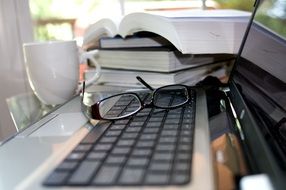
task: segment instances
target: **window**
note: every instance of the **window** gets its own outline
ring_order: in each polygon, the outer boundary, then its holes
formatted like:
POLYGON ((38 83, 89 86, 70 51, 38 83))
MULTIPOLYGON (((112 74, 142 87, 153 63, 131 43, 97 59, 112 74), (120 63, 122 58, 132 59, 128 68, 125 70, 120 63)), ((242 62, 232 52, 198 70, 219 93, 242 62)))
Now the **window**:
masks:
POLYGON ((31 12, 34 24, 34 32, 36 40, 47 40, 60 39, 65 40, 75 38, 80 40, 83 35, 85 29, 91 24, 103 17, 120 18, 122 15, 137 11, 159 10, 174 9, 183 9, 206 8, 218 8, 221 6, 217 3, 221 0, 153 0, 103 0, 105 1, 97 0, 60 0, 62 1, 54 0, 30 0, 30 4, 31 12))

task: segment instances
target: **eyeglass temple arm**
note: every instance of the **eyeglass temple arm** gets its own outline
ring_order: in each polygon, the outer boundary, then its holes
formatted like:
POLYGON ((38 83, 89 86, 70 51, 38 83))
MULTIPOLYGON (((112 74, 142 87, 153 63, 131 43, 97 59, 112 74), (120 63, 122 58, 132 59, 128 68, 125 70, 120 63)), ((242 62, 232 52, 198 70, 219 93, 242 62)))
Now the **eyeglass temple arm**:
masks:
POLYGON ((139 76, 136 76, 136 79, 146 87, 152 91, 154 91, 154 88, 152 87, 145 81, 139 76))
POLYGON ((85 89, 85 81, 83 81, 82 84, 83 85, 82 90, 82 103, 84 99, 85 89))

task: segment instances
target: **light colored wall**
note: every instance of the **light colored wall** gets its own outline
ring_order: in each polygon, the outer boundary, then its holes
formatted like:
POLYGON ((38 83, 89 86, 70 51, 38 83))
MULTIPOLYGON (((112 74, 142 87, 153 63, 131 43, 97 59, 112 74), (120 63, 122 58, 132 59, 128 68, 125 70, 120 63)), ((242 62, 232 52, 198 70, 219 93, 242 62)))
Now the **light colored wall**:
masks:
POLYGON ((33 41, 32 23, 30 15, 29 6, 28 0, 0 0, 0 141, 5 137, 10 135, 15 132, 15 128, 8 110, 6 99, 12 96, 30 91, 30 87, 29 86, 24 68, 23 60, 22 47, 22 42, 33 41))

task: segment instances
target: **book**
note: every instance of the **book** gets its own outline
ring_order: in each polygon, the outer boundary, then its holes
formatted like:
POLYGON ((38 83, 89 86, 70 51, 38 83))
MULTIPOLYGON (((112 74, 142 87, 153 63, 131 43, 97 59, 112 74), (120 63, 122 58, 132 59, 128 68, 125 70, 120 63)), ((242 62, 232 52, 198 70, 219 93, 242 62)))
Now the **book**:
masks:
POLYGON ((104 37, 100 39, 99 40, 99 49, 119 49, 132 48, 136 48, 153 47, 151 48, 158 47, 171 47, 172 45, 169 41, 162 37, 157 35, 157 36, 151 35, 153 36, 148 35, 148 36, 141 36, 135 35, 137 36, 129 36, 125 38, 119 37, 121 36, 109 37, 104 37))
POLYGON ((250 16, 249 12, 234 10, 184 10, 178 11, 166 11, 150 12, 132 13, 125 16, 117 22, 107 18, 102 19, 95 23, 89 26, 85 32, 83 39, 83 49, 99 48, 99 39, 106 37, 114 37, 118 35, 124 38, 140 32, 151 32, 160 36, 167 40, 181 52, 184 54, 203 54, 226 53, 237 53, 248 21, 250 16))
MULTIPOLYGON (((154 87, 158 87, 171 84, 180 84, 193 85, 208 75, 215 76, 219 78, 222 78, 226 77, 226 62, 217 63, 203 66, 195 68, 174 72, 156 72, 144 71, 117 69, 102 69, 100 79, 96 82, 99 84, 110 84, 120 86, 137 86, 143 85, 136 80, 136 76, 140 76, 149 84, 154 87)), ((85 70, 84 77, 86 81, 95 74, 95 69, 85 70)))
POLYGON ((102 68, 125 69, 147 71, 170 72, 195 67, 201 65, 212 63, 214 60, 214 56, 208 55, 202 55, 182 54, 178 51, 168 50, 170 49, 154 48, 149 49, 142 48, 137 49, 111 50, 104 50, 100 49, 96 59, 102 68))

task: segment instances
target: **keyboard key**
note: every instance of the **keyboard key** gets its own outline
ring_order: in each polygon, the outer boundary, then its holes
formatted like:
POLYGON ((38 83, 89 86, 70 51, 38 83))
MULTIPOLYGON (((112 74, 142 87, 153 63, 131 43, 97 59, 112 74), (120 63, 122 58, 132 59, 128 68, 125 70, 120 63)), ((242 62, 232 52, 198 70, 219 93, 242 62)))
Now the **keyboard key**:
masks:
POLYGON ((158 144, 156 147, 156 151, 159 152, 171 152, 175 151, 176 146, 173 144, 158 144))
POLYGON ((188 114, 184 114, 183 117, 183 123, 185 119, 191 119, 193 116, 193 114, 187 113, 188 114))
POLYGON ((174 156, 174 153, 154 153, 152 160, 160 162, 162 161, 165 162, 163 161, 167 162, 171 162, 174 156))
POLYGON ((193 115, 193 111, 192 107, 185 109, 185 114, 188 114, 189 113, 193 115))
MULTIPOLYGON (((135 122, 145 122, 146 121, 148 117, 146 116, 137 116, 135 117, 134 117, 132 122, 130 123, 131 125, 129 126, 132 126, 132 123, 135 122)), ((141 126, 143 125, 139 125, 137 126, 141 126)))
POLYGON ((165 122, 165 124, 179 124, 180 120, 171 118, 170 119, 166 119, 165 122))
POLYGON ((114 143, 116 141, 118 137, 102 137, 99 142, 102 143, 114 143))
POLYGON ((44 185, 54 186, 61 185, 65 184, 65 182, 69 174, 67 171, 55 171, 51 173, 46 179, 44 183, 44 185))
POLYGON ((183 129, 191 129, 193 125, 189 123, 183 123, 181 127, 183 129))
POLYGON ((179 114, 168 114, 166 117, 166 119, 170 120, 171 119, 180 119, 181 117, 181 115, 179 114))
POLYGON ((142 113, 150 113, 152 109, 153 108, 145 108, 140 111, 142 113))
POLYGON ((90 160, 102 160, 106 157, 107 153, 105 152, 91 152, 87 155, 87 159, 90 160))
POLYGON ((135 142, 135 140, 133 139, 121 139, 123 140, 119 140, 117 143, 117 146, 132 146, 135 142))
POLYGON ((112 151, 111 153, 115 155, 125 155, 129 153, 131 149, 130 147, 115 147, 112 151))
POLYGON ((99 171, 96 176, 92 183, 96 185, 110 185, 114 183, 116 179, 119 174, 120 168, 119 166, 103 166, 99 171))
POLYGON ((107 151, 111 149, 112 148, 112 144, 107 144, 101 143, 96 145, 95 145, 93 150, 98 151, 107 151))
POLYGON ((183 137, 179 138, 179 143, 182 144, 190 144, 192 142, 192 138, 188 137, 183 137))
POLYGON ((129 157, 129 161, 128 159, 126 164, 127 166, 138 167, 146 167, 148 165, 149 161, 149 159, 145 157, 143 158, 137 158, 131 157, 130 159, 129 157))
POLYGON ((65 161, 63 162, 58 166, 56 170, 73 170, 78 164, 78 162, 74 161, 65 161))
POLYGON ((149 112, 138 112, 136 115, 136 116, 141 117, 148 116, 149 114, 149 112))
POLYGON ((84 161, 80 164, 78 169, 76 171, 70 178, 68 181, 68 184, 83 185, 85 185, 89 183, 93 175, 97 170, 99 167, 101 163, 102 162, 94 161, 87 160, 85 161, 84 161))
POLYGON ((159 174, 153 173, 148 173, 146 176, 145 182, 143 182, 147 185, 159 185, 163 184, 165 185, 169 183, 169 176, 165 173, 157 173, 159 174))
POLYGON ((128 133, 131 132, 140 132, 141 130, 141 128, 139 127, 129 127, 124 131, 128 133))
POLYGON ((188 124, 192 123, 193 120, 191 119, 184 119, 183 122, 183 124, 188 124))
POLYGON ((171 180, 172 182, 172 183, 180 185, 185 184, 190 182, 190 174, 186 173, 174 173, 171 180))
POLYGON ((174 167, 174 171, 178 173, 187 172, 190 170, 190 164, 191 166, 190 162, 186 161, 188 162, 179 162, 175 163, 174 167))
POLYGON ((111 155, 107 158, 106 163, 107 164, 116 165, 120 165, 124 163, 126 159, 126 157, 124 156, 119 155, 121 156, 115 156, 111 155))
POLYGON ((155 140, 157 138, 157 134, 142 134, 139 139, 142 140, 155 140))
POLYGON ((131 133, 124 133, 121 138, 124 139, 135 139, 138 135, 140 133, 133 132, 131 133))
POLYGON ((180 136, 189 137, 193 134, 192 133, 190 130, 183 130, 180 132, 180 136))
POLYGON ((160 118, 161 118, 165 116, 166 112, 164 111, 157 111, 159 112, 154 111, 152 115, 152 118, 157 118, 155 117, 160 118))
POLYGON ((146 127, 159 127, 163 124, 160 122, 148 122, 146 125, 146 127))
POLYGON ((115 130, 117 131, 113 131, 109 130, 111 131, 107 131, 107 133, 105 133, 105 136, 110 137, 116 137, 120 135, 122 131, 119 131, 115 130))
POLYGON ((161 137, 159 140, 159 144, 173 144, 177 142, 177 137, 161 137))
POLYGON ((178 147, 178 151, 181 152, 189 152, 191 150, 191 146, 187 145, 183 145, 183 144, 179 146, 178 147))
POLYGON ((122 130, 127 126, 124 124, 115 124, 111 126, 109 130, 122 130))
POLYGON ((160 128, 144 128, 143 132, 144 134, 148 134, 149 133, 154 134, 159 132, 160 128))
POLYGON ((145 171, 143 168, 125 168, 122 172, 122 174, 119 179, 119 183, 122 184, 127 185, 131 185, 140 184, 142 181, 145 171))
POLYGON ((129 122, 129 119, 120 119, 122 120, 117 120, 113 123, 116 125, 120 124, 125 125, 129 122))
POLYGON ((154 146, 155 142, 156 141, 138 141, 138 144, 137 142, 136 147, 147 148, 152 148, 154 146))
POLYGON ((114 117, 118 116, 121 112, 121 110, 110 110, 106 113, 108 114, 105 114, 106 118, 107 116, 110 117, 114 117))
POLYGON ((167 129, 174 130, 178 130, 179 126, 179 124, 167 124, 165 123, 163 127, 163 128, 169 130, 167 129))
POLYGON ((143 121, 135 121, 131 122, 129 126, 132 127, 142 127, 143 126, 145 122, 143 121))
POLYGON ((182 108, 179 108, 175 109, 169 110, 168 115, 173 114, 181 114, 182 110, 182 108))
POLYGON ((191 159, 191 155, 189 153, 179 152, 176 156, 176 160, 180 161, 178 162, 183 161, 189 161, 191 159))
POLYGON ((177 136, 177 131, 175 130, 162 130, 161 135, 162 136, 166 137, 167 136, 177 136))
POLYGON ((157 162, 152 162, 150 165, 149 170, 152 172, 161 172, 165 173, 170 171, 172 167, 172 163, 170 162, 159 163, 157 162))
POLYGON ((69 154, 67 158, 67 160, 74 161, 78 161, 83 159, 85 155, 85 153, 83 152, 73 152, 69 154))
POLYGON ((164 117, 151 117, 149 120, 149 122, 162 122, 163 118, 164 117))
POLYGON ((152 152, 152 149, 148 149, 144 148, 145 149, 134 149, 131 155, 133 156, 142 157, 147 157, 151 156, 152 152))
POLYGON ((74 150, 74 151, 81 152, 85 152, 90 150, 92 146, 91 144, 79 144, 74 150))

